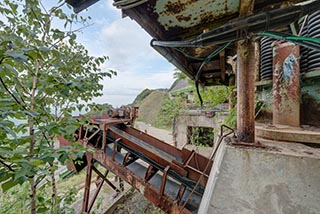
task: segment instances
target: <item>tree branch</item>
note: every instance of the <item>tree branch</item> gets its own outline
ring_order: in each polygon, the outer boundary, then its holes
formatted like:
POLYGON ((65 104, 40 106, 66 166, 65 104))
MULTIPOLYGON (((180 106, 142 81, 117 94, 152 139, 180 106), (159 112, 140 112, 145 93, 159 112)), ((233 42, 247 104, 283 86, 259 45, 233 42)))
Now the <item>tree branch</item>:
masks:
POLYGON ((6 159, 1 156, 0 157, 2 160, 0 160, 1 165, 2 164, 11 171, 14 172, 16 171, 14 169, 13 170, 11 166, 3 161, 1 161, 6 159))
POLYGON ((16 102, 17 103, 22 106, 23 109, 26 110, 27 110, 24 104, 23 106, 23 102, 22 104, 21 101, 18 100, 10 90, 4 82, 2 78, 3 77, 0 77, 0 81, 3 86, 5 89, 16 102))
POLYGON ((28 90, 25 85, 24 86, 19 78, 17 78, 17 80, 19 84, 25 93, 30 96, 31 94, 28 90))

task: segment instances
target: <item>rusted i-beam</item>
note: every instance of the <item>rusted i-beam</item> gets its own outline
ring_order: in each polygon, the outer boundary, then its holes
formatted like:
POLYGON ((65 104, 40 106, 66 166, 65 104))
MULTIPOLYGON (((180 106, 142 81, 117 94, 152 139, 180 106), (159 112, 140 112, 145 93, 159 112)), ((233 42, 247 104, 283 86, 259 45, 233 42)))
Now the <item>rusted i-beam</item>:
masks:
MULTIPOLYGON (((240 141, 247 142, 254 142, 255 121, 254 120, 254 96, 255 66, 255 61, 258 60, 255 55, 255 49, 253 41, 250 39, 238 41, 237 52, 237 127, 238 137, 240 141)), ((253 9, 254 1, 255 0, 247 1, 242 0, 240 3, 240 11, 239 9, 240 16, 246 16, 251 14, 253 9)))
POLYGON ((238 47, 237 54, 238 52, 237 69, 237 127, 238 137, 240 141, 247 142, 254 142, 254 131, 255 126, 254 115, 254 89, 255 73, 254 69, 255 61, 255 50, 253 42, 249 40, 243 40, 238 43, 238 47))

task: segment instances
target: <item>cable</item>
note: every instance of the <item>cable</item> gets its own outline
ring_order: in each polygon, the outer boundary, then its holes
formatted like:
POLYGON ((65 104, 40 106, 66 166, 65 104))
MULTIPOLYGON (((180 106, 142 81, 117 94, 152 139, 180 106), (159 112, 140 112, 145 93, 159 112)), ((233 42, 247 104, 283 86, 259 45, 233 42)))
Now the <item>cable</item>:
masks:
POLYGON ((295 43, 296 44, 319 51, 320 51, 320 38, 305 37, 289 35, 283 33, 271 32, 263 32, 256 35, 260 36, 271 37, 276 39, 279 40, 284 40, 295 43))
POLYGON ((228 23, 223 25, 208 32, 198 35, 195 39, 187 41, 159 41, 153 40, 151 44, 153 46, 169 47, 173 48, 184 47, 200 47, 210 45, 216 45, 221 44, 232 41, 240 40, 246 38, 247 34, 239 34, 239 32, 244 31, 251 33, 257 33, 279 27, 284 26, 295 21, 301 17, 308 14, 318 10, 320 4, 320 0, 314 1, 306 5, 297 5, 285 8, 276 9, 268 12, 264 12, 247 17, 241 18, 237 18, 232 20, 228 23))
POLYGON ((200 61, 205 60, 205 58, 197 57, 192 56, 182 50, 178 48, 173 47, 173 49, 181 53, 186 57, 191 58, 189 59, 199 60, 200 61))
POLYGON ((209 56, 208 55, 204 61, 203 61, 198 70, 195 79, 195 85, 198 97, 199 97, 199 100, 202 108, 203 105, 203 101, 199 91, 199 81, 202 71, 203 67, 209 62, 210 62, 213 57, 214 57, 229 46, 232 42, 228 42, 228 43, 212 52, 209 56))

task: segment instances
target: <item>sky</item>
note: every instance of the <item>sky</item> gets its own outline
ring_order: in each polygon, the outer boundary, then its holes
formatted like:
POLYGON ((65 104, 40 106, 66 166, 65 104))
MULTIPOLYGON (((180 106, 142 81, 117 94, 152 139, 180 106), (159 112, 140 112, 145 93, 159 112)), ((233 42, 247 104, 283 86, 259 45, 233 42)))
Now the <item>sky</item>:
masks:
POLYGON ((104 88, 102 97, 96 97, 93 101, 97 103, 109 103, 116 107, 126 104, 132 103, 135 97, 145 88, 153 89, 162 88, 169 88, 173 81, 174 66, 154 50, 150 45, 151 37, 133 20, 128 17, 122 18, 121 10, 117 9, 112 5, 113 0, 100 0, 78 15, 86 16, 90 16, 91 20, 89 21, 92 25, 84 29, 77 34, 77 40, 85 46, 89 51, 89 55, 98 56, 104 55, 110 58, 102 67, 103 71, 111 69, 117 71, 117 76, 112 77, 112 79, 106 78, 103 81, 104 88))

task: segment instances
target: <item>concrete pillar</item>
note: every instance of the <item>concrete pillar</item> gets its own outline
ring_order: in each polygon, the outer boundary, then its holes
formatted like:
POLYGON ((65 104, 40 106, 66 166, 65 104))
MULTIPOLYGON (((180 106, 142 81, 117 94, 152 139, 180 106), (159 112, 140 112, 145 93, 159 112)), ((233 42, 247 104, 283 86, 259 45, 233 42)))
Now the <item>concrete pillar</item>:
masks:
POLYGON ((273 45, 273 124, 278 125, 288 125, 294 127, 300 127, 300 78, 299 55, 299 46, 289 42, 283 43, 279 42, 275 42, 273 45))
POLYGON ((254 106, 255 70, 256 66, 255 46, 253 40, 243 40, 238 42, 237 55, 237 127, 238 137, 240 141, 245 142, 254 142, 255 134, 254 136, 255 128, 254 106))

